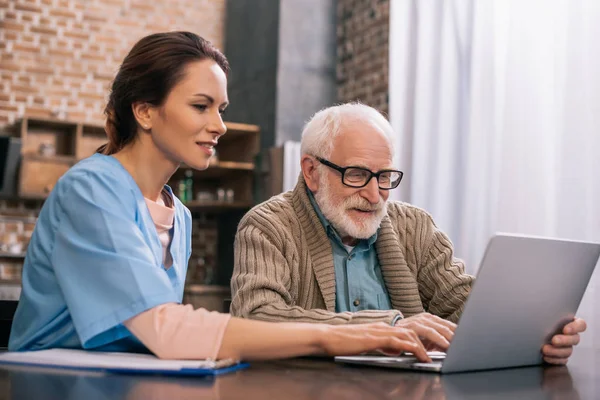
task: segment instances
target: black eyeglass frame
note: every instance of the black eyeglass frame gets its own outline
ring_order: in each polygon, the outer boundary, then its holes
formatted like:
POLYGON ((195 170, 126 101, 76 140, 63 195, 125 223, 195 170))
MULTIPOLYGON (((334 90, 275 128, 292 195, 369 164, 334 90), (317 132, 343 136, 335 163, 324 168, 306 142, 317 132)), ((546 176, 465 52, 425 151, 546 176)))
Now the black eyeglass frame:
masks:
POLYGON ((316 156, 315 157, 320 163, 341 173, 341 178, 343 184, 349 187, 356 188, 362 188, 368 185, 372 178, 376 177, 379 189, 384 190, 389 190, 397 188, 402 180, 404 173, 399 170, 388 169, 374 172, 366 168, 356 166, 352 166, 342 167, 320 157, 316 156), (346 183, 344 177, 347 170, 350 169, 358 169, 366 172, 370 174, 366 181, 363 185, 355 185, 346 183), (399 178, 396 185, 392 187, 388 188, 381 187, 379 181, 380 174, 394 172, 399 174, 399 178))

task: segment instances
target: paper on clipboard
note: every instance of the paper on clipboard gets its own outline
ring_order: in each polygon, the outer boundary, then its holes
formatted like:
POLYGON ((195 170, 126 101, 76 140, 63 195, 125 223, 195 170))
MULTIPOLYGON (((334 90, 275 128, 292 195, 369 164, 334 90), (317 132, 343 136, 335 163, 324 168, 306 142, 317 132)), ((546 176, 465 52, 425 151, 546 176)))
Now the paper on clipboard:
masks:
POLYGON ((163 360, 148 354, 109 352, 99 352, 83 350, 61 349, 46 350, 23 352, 8 352, 0 354, 0 363, 76 369, 99 370, 117 373, 122 373, 184 375, 215 375, 233 371, 248 366, 232 360, 221 360, 217 361, 205 360, 163 360))

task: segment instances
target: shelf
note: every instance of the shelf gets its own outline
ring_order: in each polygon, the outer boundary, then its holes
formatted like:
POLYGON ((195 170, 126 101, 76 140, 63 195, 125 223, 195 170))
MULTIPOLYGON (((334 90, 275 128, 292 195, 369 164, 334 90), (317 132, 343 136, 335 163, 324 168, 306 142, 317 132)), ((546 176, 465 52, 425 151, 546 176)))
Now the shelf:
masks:
POLYGON ((242 170, 247 170, 251 171, 254 170, 254 163, 246 162, 223 161, 221 161, 217 163, 217 164, 209 166, 208 170, 209 169, 221 169, 242 170))
POLYGON ((24 253, 14 253, 0 252, 0 259, 7 260, 7 259, 14 260, 24 260, 26 254, 24 253))
POLYGON ((78 160, 73 156, 56 155, 54 156, 45 156, 37 154, 24 154, 23 157, 28 160, 47 162, 54 162, 71 164, 75 164, 78 160))
POLYGON ((18 125, 19 124, 26 120, 36 125, 43 124, 48 126, 63 127, 72 127, 78 125, 82 125, 88 128, 96 129, 100 130, 105 128, 103 125, 90 122, 86 122, 81 120, 65 119, 56 118, 48 117, 42 117, 29 115, 25 114, 24 116, 16 121, 18 125))
POLYGON ((21 280, 16 280, 0 279, 0 286, 10 285, 11 286, 21 286, 22 283, 21 280))
POLYGON ((227 132, 223 138, 229 134, 234 136, 246 134, 257 134, 260 130, 258 126, 249 124, 230 122, 224 122, 227 128, 227 132))
MULTIPOLYGON (((33 223, 37 223, 37 218, 35 217, 25 216, 9 215, 2 213, 5 211, 0 211, 0 222, 12 222, 33 223)), ((1 255, 3 253, 1 252, 0 252, 1 255)))
MULTIPOLYGON (((211 165, 205 170, 194 170, 194 176, 201 179, 208 179, 221 178, 230 175, 248 174, 254 171, 254 163, 244 162, 239 162, 224 161, 211 165)), ((186 170, 191 169, 190 166, 182 165, 181 170, 186 170)))
MULTIPOLYGON (((254 163, 248 162, 221 161, 214 164, 210 164, 206 170, 194 170, 200 173, 208 172, 214 170, 231 170, 235 171, 238 170, 242 170, 253 171, 255 166, 254 163)), ((180 168, 183 169, 192 169, 188 165, 182 164, 180 168)))
POLYGON ((30 123, 34 125, 44 124, 45 126, 58 127, 74 127, 80 122, 70 120, 54 118, 43 117, 31 116, 25 114, 21 119, 17 120, 17 123, 23 123, 23 121, 27 121, 28 125, 30 123))
POLYGON ((184 290, 186 294, 200 295, 205 294, 230 294, 230 287, 226 286, 212 285, 190 284, 185 286, 185 290, 184 290))
POLYGON ((235 202, 231 203, 212 201, 214 202, 204 202, 194 201, 185 203, 185 206, 189 208, 193 212, 207 212, 224 213, 230 211, 244 210, 248 210, 253 207, 253 204, 246 202, 235 202))

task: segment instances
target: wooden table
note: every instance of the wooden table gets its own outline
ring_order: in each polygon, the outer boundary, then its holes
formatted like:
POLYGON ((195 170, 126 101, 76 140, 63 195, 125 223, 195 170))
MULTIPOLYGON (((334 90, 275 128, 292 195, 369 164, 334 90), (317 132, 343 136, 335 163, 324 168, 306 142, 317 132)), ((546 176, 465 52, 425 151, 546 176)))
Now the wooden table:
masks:
POLYGON ((594 399, 600 399, 600 352, 578 349, 567 367, 532 367, 483 372, 442 375, 373 368, 341 366, 325 359, 297 359, 274 362, 253 363, 249 369, 215 378, 169 378, 157 376, 129 376, 4 366, 0 367, 0 399, 80 399, 84 400, 109 399, 293 399, 374 399, 403 399, 407 400, 426 399, 594 399))

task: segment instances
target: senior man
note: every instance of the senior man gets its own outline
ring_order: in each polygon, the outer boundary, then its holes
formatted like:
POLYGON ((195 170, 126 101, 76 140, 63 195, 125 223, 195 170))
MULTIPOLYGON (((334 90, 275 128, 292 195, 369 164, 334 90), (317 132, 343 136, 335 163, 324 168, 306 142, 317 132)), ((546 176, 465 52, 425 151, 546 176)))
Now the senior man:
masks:
MULTIPOLYGON (((306 125, 302 133, 301 162, 302 173, 294 190, 272 198, 252 209, 240 222, 235 242, 235 264, 231 283, 233 296, 231 311, 233 315, 269 321, 290 321, 335 324, 353 324, 379 321, 412 329, 421 337, 428 348, 447 349, 475 278, 465 273, 463 262, 453 257, 453 244, 424 210, 402 202, 388 201, 389 192, 400 184, 403 173, 394 168, 393 130, 390 124, 377 110, 362 104, 350 103, 331 107, 318 112, 306 125)), ((565 364, 586 325, 582 319, 576 319, 542 349, 546 363, 565 364)))

